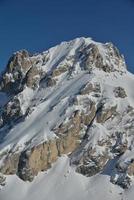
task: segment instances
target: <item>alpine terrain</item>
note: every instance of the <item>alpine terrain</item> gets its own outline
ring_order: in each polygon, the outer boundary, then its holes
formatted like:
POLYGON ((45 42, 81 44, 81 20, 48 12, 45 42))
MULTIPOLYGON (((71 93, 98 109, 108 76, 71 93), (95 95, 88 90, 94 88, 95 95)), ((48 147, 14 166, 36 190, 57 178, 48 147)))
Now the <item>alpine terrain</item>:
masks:
POLYGON ((134 88, 134 75, 127 71, 127 69, 124 58, 112 43, 98 43, 89 38, 78 38, 71 41, 62 43, 42 53, 32 55, 24 49, 13 54, 9 60, 5 71, 1 74, 0 81, 0 200, 107 200, 133 200, 134 194, 134 88))

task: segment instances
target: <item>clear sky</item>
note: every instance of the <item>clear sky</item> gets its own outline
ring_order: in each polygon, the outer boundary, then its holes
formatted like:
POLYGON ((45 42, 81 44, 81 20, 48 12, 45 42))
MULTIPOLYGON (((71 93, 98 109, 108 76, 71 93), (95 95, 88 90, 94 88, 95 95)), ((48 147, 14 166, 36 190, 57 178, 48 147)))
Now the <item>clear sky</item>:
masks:
POLYGON ((126 59, 129 68, 134 74, 134 0, 0 0, 0 70, 2 70, 5 66, 9 57, 14 51, 22 49, 26 49, 33 53, 36 52, 40 52, 63 41, 73 39, 80 36, 91 37, 97 41, 103 42, 107 42, 111 41, 117 46, 124 55, 126 59))

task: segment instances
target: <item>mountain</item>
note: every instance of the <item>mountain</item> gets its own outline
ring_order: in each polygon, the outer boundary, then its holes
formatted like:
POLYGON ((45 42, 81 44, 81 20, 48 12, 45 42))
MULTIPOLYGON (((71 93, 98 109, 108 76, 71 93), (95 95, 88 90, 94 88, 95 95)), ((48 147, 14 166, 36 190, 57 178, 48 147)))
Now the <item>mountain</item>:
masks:
POLYGON ((62 43, 42 53, 33 55, 25 50, 19 51, 12 55, 8 62, 6 69, 1 75, 0 80, 0 200, 62 200, 87 200, 91 199, 98 200, 120 200, 133 199, 134 191, 134 93, 133 89, 134 83, 134 75, 127 71, 127 69, 124 58, 116 47, 111 43, 102 44, 94 41, 90 38, 78 38, 71 41, 62 43))

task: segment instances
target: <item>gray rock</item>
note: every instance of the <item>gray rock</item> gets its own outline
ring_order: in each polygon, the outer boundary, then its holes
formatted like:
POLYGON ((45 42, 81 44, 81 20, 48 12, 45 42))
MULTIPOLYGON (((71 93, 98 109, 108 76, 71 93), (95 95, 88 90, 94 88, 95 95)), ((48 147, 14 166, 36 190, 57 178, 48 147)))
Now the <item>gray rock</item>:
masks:
POLYGON ((115 97, 118 98, 123 98, 127 97, 127 95, 124 89, 125 88, 120 87, 116 87, 114 90, 115 97))

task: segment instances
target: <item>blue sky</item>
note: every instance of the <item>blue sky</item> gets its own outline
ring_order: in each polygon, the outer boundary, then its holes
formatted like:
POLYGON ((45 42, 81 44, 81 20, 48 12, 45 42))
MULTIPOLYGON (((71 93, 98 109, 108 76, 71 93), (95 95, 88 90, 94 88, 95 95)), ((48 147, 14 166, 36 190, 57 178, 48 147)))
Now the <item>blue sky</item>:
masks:
POLYGON ((11 0, 0 0, 0 70, 4 69, 9 58, 11 54, 15 51, 22 49, 26 49, 33 53, 36 52, 40 52, 65 40, 69 40, 78 37, 83 36, 87 37, 88 36, 93 38, 94 40, 102 42, 107 42, 111 41, 117 46, 124 55, 126 59, 129 68, 134 74, 134 0, 11 0))

